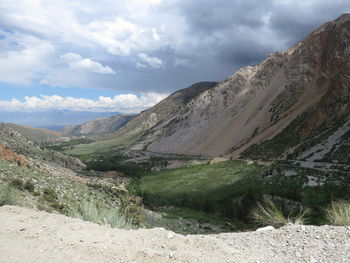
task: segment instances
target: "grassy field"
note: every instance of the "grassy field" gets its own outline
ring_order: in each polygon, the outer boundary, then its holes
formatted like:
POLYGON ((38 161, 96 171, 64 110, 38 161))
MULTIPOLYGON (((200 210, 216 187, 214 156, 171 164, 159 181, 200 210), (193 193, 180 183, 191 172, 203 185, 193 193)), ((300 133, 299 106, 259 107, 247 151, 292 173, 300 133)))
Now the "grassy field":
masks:
MULTIPOLYGON (((322 224, 327 221, 323 210, 334 200, 350 199, 350 182, 344 174, 334 172, 330 173, 317 170, 276 164, 270 167, 261 166, 254 164, 249 165, 243 161, 228 161, 217 164, 206 164, 149 173, 139 179, 133 181, 130 190, 141 196, 148 205, 157 207, 170 206, 178 208, 188 208, 192 210, 177 210, 182 212, 181 218, 188 216, 195 218, 195 211, 206 212, 209 219, 213 214, 239 222, 251 223, 251 211, 268 196, 272 197, 286 215, 290 213, 298 213, 302 207, 310 208, 310 223, 317 224, 322 224)), ((171 214, 175 215, 178 213, 173 210, 171 214)), ((201 213, 200 218, 206 218, 201 213)))
POLYGON ((254 191, 254 180, 264 171, 265 167, 254 164, 248 165, 242 161, 230 161, 211 165, 207 164, 197 165, 181 168, 169 170, 163 170, 159 172, 151 173, 137 180, 130 186, 131 190, 143 197, 144 201, 149 204, 159 206, 169 206, 186 207, 208 213, 215 213, 219 212, 223 217, 235 217, 242 218, 240 215, 240 208, 230 205, 235 197, 245 196, 244 201, 247 205, 253 201, 248 197, 249 193, 254 191))
POLYGON ((110 153, 115 151, 119 151, 126 148, 132 144, 140 135, 141 134, 130 134, 129 136, 114 138, 107 138, 99 140, 89 144, 82 144, 74 146, 74 148, 64 152, 67 154, 76 156, 90 154, 97 154, 110 153))

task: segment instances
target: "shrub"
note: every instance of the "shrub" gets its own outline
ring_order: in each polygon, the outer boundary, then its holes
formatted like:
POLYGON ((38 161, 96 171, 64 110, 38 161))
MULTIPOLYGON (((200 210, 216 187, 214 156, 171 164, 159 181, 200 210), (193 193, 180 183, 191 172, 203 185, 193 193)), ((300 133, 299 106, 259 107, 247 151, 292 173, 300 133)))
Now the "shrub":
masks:
POLYGON ((143 211, 142 199, 139 197, 134 196, 126 194, 125 194, 120 197, 121 206, 120 207, 121 212, 126 216, 132 220, 132 223, 139 226, 141 224, 142 220, 142 209, 143 211))
POLYGON ((29 192, 33 193, 35 190, 35 188, 33 184, 29 179, 25 184, 24 183, 23 189, 28 191, 29 192))
POLYGON ((88 221, 100 224, 106 224, 112 227, 124 228, 128 229, 133 228, 132 221, 125 216, 116 208, 107 207, 92 201, 88 202, 84 201, 83 202, 76 204, 72 206, 66 210, 66 215, 72 217, 81 219, 85 221, 88 221))
POLYGON ((332 202, 329 207, 326 211, 328 220, 333 224, 336 225, 350 225, 350 201, 339 201, 337 202, 332 202))
POLYGON ((49 202, 53 202, 57 201, 58 197, 56 193, 53 189, 49 188, 45 188, 42 193, 42 197, 41 197, 43 201, 49 202))
POLYGON ((23 190, 23 184, 22 180, 18 179, 12 179, 9 184, 9 186, 14 187, 12 188, 16 188, 20 190, 23 190))
POLYGON ((257 207, 252 212, 252 217, 254 221, 262 225, 271 225, 275 227, 280 227, 290 223, 297 224, 304 224, 306 221, 306 217, 309 211, 305 209, 300 209, 299 213, 294 216, 291 216, 293 212, 289 212, 287 217, 278 206, 271 200, 265 199, 264 204, 258 203, 257 207))
POLYGON ((12 188, 8 186, 0 186, 0 206, 7 205, 16 205, 18 202, 18 195, 17 195, 15 190, 12 188))

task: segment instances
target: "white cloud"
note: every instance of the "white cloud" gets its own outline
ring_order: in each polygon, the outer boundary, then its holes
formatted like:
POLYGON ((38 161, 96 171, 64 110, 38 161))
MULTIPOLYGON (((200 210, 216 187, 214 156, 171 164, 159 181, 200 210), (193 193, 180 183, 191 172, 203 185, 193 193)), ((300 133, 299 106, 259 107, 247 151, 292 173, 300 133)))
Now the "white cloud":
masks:
POLYGON ((139 68, 143 68, 148 66, 149 67, 156 69, 165 68, 165 66, 164 62, 160 59, 156 57, 151 57, 144 53, 140 53, 139 52, 138 57, 143 63, 138 63, 135 65, 139 68), (144 64, 145 63, 147 64, 144 64))
POLYGON ((49 96, 42 95, 39 97, 25 97, 23 102, 17 99, 13 99, 8 101, 0 100, 0 108, 10 112, 23 111, 36 111, 59 110, 84 111, 99 112, 114 112, 135 113, 153 106, 161 100, 165 98, 168 94, 150 93, 144 93, 139 96, 132 94, 121 94, 114 97, 100 97, 96 100, 82 98, 66 97, 62 97, 57 95, 49 96))
POLYGON ((104 66, 99 63, 87 58, 81 58, 83 57, 78 54, 74 53, 67 53, 63 55, 62 54, 61 58, 64 62, 68 64, 70 68, 77 70, 79 70, 98 73, 105 74, 115 74, 115 70, 114 72, 109 66, 104 66))
POLYGON ((0 82, 15 83, 27 84, 31 83, 32 79, 36 78, 38 74, 44 72, 48 69, 50 65, 47 59, 51 56, 55 49, 51 43, 37 39, 32 37, 28 37, 24 38, 22 36, 21 40, 25 45, 19 46, 14 50, 0 51, 0 82))
POLYGON ((107 49, 108 52, 115 55, 128 56, 134 52, 155 50, 169 43, 158 31, 156 28, 138 24, 119 17, 113 17, 106 20, 97 20, 85 25, 77 24, 76 27, 82 38, 86 39, 93 43, 98 44, 107 49))

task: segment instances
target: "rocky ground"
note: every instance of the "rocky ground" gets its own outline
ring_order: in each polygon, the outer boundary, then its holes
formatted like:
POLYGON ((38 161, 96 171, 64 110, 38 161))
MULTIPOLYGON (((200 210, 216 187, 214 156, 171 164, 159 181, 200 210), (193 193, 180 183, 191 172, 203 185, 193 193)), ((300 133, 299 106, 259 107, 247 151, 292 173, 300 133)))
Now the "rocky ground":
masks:
POLYGON ((288 226, 280 229, 241 233, 231 233, 215 235, 190 235, 184 236, 159 228, 154 229, 126 230, 115 229, 55 214, 51 214, 13 206, 2 206, 0 210, 0 262, 37 262, 111 262, 115 263, 130 262, 202 262, 241 262, 346 262, 350 262, 350 227, 317 226, 288 226))

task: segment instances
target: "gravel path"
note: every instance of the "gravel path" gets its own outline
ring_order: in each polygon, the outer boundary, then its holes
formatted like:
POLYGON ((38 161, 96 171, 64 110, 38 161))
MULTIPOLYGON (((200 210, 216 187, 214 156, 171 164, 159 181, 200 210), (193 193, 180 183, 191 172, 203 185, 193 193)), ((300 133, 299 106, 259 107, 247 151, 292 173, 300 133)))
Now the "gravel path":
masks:
POLYGON ((184 236, 162 229, 119 230, 59 215, 12 206, 0 207, 0 262, 8 263, 55 262, 87 262, 111 262, 115 263, 140 262, 158 263, 173 262, 216 262, 220 263, 247 262, 257 263, 273 262, 350 262, 350 227, 318 226, 290 226, 277 230, 240 233, 230 233, 215 235, 192 235, 184 236))

